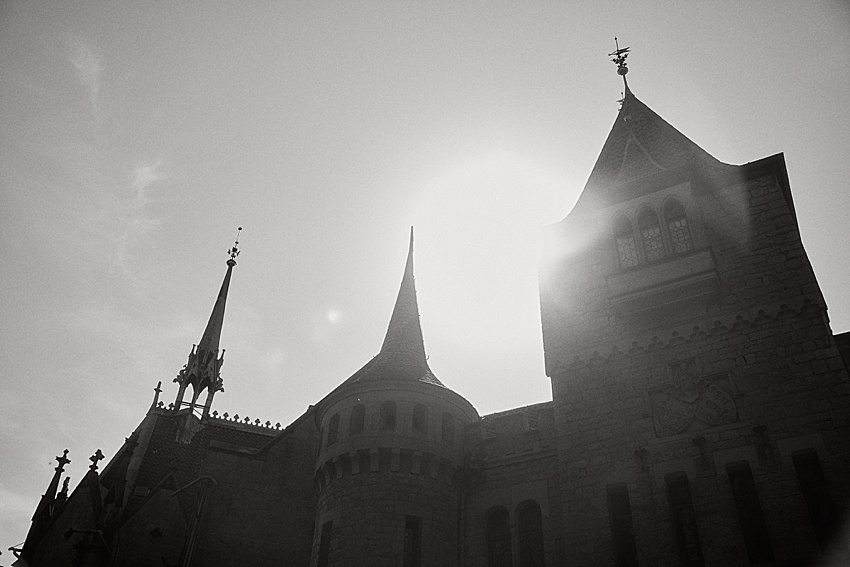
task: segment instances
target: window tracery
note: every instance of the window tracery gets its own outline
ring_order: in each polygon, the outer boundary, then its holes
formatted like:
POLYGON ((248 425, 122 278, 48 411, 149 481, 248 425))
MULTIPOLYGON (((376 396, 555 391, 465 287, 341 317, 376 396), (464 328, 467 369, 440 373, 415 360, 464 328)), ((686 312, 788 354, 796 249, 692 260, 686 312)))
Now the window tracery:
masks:
POLYGON ((639 265, 639 258, 634 234, 631 225, 627 219, 622 219, 618 225, 615 237, 616 244, 619 262, 621 267, 625 269, 639 265))
POLYGON ((694 247, 686 214, 684 209, 678 202, 672 202, 665 208, 665 216, 672 249, 673 253, 680 254, 692 250, 694 247))
POLYGON ((654 211, 647 209, 640 216, 638 220, 643 248, 647 262, 653 262, 662 259, 665 255, 663 238, 660 224, 657 216, 654 211))

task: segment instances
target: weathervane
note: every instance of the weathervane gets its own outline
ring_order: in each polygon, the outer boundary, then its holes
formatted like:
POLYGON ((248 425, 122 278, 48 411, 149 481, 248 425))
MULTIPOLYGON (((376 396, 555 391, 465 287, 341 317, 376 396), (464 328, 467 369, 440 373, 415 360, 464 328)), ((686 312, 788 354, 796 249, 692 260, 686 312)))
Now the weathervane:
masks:
POLYGON ((630 47, 619 48, 618 39, 619 38, 615 37, 615 51, 609 54, 609 57, 612 57, 611 61, 617 65, 617 74, 623 77, 625 89, 625 93, 630 93, 626 78, 628 71, 626 60, 630 51, 630 47))
POLYGON ((228 250, 228 254, 230 255, 230 259, 227 264, 233 263, 234 266, 236 257, 240 254, 240 250, 238 250, 239 241, 239 237, 241 233, 242 228, 241 225, 238 229, 237 235, 234 246, 228 250))

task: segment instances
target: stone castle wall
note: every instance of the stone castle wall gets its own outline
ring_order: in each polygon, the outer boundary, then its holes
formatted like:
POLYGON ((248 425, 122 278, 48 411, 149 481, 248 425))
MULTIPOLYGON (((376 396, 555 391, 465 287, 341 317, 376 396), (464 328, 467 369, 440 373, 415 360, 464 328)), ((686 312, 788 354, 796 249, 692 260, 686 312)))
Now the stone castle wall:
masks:
POLYGON ((693 183, 693 193, 714 273, 714 287, 708 300, 700 295, 696 308, 666 311, 662 299, 638 316, 625 316, 611 306, 621 299, 611 295, 610 278, 619 271, 612 238, 599 238, 588 250, 550 273, 561 286, 541 284, 547 363, 552 379, 566 551, 569 564, 616 565, 608 493, 609 486, 627 486, 638 557, 646 564, 676 564, 679 560, 666 484, 670 474, 684 474, 689 483, 705 565, 730 565, 747 559, 726 465, 746 462, 751 469, 776 559, 784 561, 819 555, 818 546, 791 458, 799 450, 815 450, 838 508, 847 509, 850 483, 850 452, 846 441, 850 431, 850 390, 846 371, 827 322, 825 305, 801 243, 792 208, 776 174, 759 171, 722 188, 704 180, 693 183))

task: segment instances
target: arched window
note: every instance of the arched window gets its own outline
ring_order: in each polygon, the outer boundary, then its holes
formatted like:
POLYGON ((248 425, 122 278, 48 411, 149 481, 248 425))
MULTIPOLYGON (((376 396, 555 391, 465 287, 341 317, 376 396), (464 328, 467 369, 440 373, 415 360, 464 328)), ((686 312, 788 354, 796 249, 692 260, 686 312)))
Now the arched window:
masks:
POLYGON ((678 202, 672 201, 665 208, 665 218, 667 225, 672 249, 673 253, 681 253, 686 252, 694 248, 686 214, 684 208, 678 202))
POLYGON ((521 503, 517 509, 518 537, 518 551, 519 567, 541 567, 545 565, 543 541, 542 518, 540 507, 534 500, 528 500, 521 503))
POLYGON ((451 446, 454 442, 454 420, 451 414, 447 413, 443 413, 442 418, 441 438, 444 444, 445 443, 451 446))
POLYGON ((617 249, 618 257, 621 268, 629 268, 639 265, 639 259, 636 244, 632 227, 628 219, 622 218, 616 226, 615 240, 617 249))
POLYGON ((508 512, 504 507, 496 506, 487 511, 486 518, 486 542, 488 563, 488 567, 512 567, 512 558, 511 537, 508 512))
POLYGON ((414 433, 425 435, 427 435, 428 429, 428 414, 427 407, 423 404, 416 404, 413 411, 412 422, 412 426, 414 433))
POLYGON ((393 401, 384 401, 380 407, 380 417, 381 431, 396 431, 396 403, 393 401))
POLYGON ((646 209, 639 216, 638 221, 644 253, 648 262, 653 262, 661 259, 665 256, 664 246, 661 229, 657 216, 653 210, 646 209))
POLYGON ((352 409, 349 422, 349 436, 364 433, 365 417, 365 405, 359 404, 352 409))
POLYGON ((340 415, 337 413, 331 417, 329 424, 327 440, 327 446, 330 446, 337 442, 339 429, 340 415))

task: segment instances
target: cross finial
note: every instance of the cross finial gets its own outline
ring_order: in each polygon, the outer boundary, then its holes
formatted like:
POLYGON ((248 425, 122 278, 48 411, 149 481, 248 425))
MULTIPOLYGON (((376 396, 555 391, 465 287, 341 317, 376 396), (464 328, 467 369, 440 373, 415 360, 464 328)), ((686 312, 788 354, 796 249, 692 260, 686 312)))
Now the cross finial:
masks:
POLYGON ((238 249, 239 241, 239 237, 241 233, 242 227, 238 227, 237 235, 234 246, 228 251, 230 258, 227 263, 230 265, 236 265, 235 258, 241 253, 238 249))
POLYGON ((609 57, 612 57, 611 61, 617 65, 617 71, 618 75, 622 76, 624 81, 625 89, 626 94, 630 93, 626 78, 628 71, 626 60, 630 51, 630 47, 619 48, 618 39, 615 35, 615 51, 609 54, 609 57))
POLYGON ((159 400, 160 395, 162 391, 161 386, 162 381, 158 381, 157 385, 154 389, 155 394, 151 408, 156 407, 159 400))
POLYGON ((88 466, 90 470, 95 471, 97 470, 99 461, 105 458, 100 449, 97 449, 96 453, 90 457, 90 461, 92 461, 92 465, 88 466))
POLYGON ((57 462, 58 460, 58 465, 55 470, 60 473, 64 471, 64 467, 71 462, 68 458, 67 460, 68 449, 65 449, 62 455, 56 457, 57 462))

